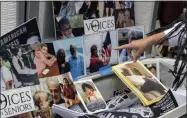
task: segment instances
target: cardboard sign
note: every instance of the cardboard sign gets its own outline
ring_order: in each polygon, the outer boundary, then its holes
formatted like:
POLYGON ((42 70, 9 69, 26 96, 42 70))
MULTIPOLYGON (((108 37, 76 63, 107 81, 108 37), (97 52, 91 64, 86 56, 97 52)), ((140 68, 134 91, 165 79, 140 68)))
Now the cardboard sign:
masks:
POLYGON ((114 17, 106 17, 102 18, 88 20, 84 20, 84 29, 85 35, 97 33, 105 31, 114 30, 115 30, 115 24, 114 17))
POLYGON ((23 88, 15 89, 7 91, 2 91, 1 94, 1 101, 0 99, 1 105, 1 118, 3 118, 17 115, 21 114, 35 110, 34 104, 31 91, 30 88, 31 87, 25 87, 23 88))

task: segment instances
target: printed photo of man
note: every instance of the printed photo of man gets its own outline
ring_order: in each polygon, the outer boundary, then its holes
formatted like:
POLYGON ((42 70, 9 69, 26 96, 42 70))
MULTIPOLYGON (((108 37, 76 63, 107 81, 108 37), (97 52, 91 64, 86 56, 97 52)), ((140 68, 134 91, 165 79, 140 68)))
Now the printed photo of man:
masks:
POLYGON ((70 56, 68 61, 70 65, 70 71, 72 75, 73 78, 75 78, 79 76, 84 75, 84 66, 83 57, 77 54, 77 49, 75 45, 70 45, 70 50, 71 56, 70 56))

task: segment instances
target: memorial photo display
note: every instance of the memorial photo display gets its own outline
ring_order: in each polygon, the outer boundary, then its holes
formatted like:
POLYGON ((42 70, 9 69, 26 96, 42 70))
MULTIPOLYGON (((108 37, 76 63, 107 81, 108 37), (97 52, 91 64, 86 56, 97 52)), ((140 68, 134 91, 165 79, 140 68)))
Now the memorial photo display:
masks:
POLYGON ((0 49, 0 60, 1 78, 1 91, 4 91, 10 89, 23 87, 35 85, 39 84, 39 81, 35 64, 34 64, 32 48, 31 49, 30 45, 15 45, 13 46, 5 46, 0 49))

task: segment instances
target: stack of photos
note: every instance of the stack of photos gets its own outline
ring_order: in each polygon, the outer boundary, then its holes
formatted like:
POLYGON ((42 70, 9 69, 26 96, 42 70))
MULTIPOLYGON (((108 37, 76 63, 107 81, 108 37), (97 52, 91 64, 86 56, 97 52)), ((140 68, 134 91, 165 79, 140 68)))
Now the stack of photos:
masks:
MULTIPOLYGON (((143 39, 144 37, 144 27, 142 26, 133 26, 135 27, 131 27, 121 28, 117 30, 118 32, 117 37, 118 41, 118 45, 120 46, 125 44, 129 44, 131 41, 136 40, 143 39)), ((124 50, 120 50, 118 54, 119 54, 119 63, 131 60, 130 57, 129 57, 126 49, 122 49, 124 50)), ((143 52, 142 55, 139 57, 141 58, 145 56, 145 55, 143 52)))
POLYGON ((73 1, 53 1, 53 5, 54 21, 56 33, 56 39, 62 39, 74 37, 84 35, 83 15, 76 15, 75 4, 75 2, 73 1))
POLYGON ((73 78, 74 81, 75 79, 76 81, 77 77, 85 75, 85 71, 83 49, 83 45, 82 43, 83 37, 76 37, 74 38, 70 38, 70 39, 54 41, 53 43, 55 52, 57 59, 59 70, 61 74, 68 72, 71 72, 71 74, 73 78))
POLYGON ((117 53, 117 51, 111 49, 117 46, 116 31, 108 31, 103 33, 95 34, 84 36, 84 40, 83 42, 85 57, 85 62, 87 74, 99 71, 100 68, 110 64, 117 64, 118 60, 117 53))
POLYGON ((53 43, 45 43, 47 44, 41 43, 43 44, 35 44, 31 45, 32 49, 34 53, 34 62, 36 66, 38 77, 41 78, 49 77, 53 76, 60 75, 59 69, 58 67, 57 58, 55 57, 55 53, 53 45, 53 43))
POLYGON ((136 63, 130 62, 123 63, 112 67, 112 68, 117 75, 130 89, 136 93, 136 94, 140 99, 145 106, 151 105, 152 104, 160 100, 162 96, 166 93, 167 90, 165 86, 142 64, 138 61, 136 63))
POLYGON ((67 108, 67 107, 71 106, 80 102, 80 101, 78 98, 78 96, 74 86, 72 82, 72 78, 70 73, 66 73, 61 75, 45 78, 40 79, 40 85, 32 86, 31 88, 35 104, 36 108, 35 112, 34 110, 34 115, 36 118, 37 114, 42 114, 48 118, 52 118, 53 116, 51 109, 52 105, 55 104, 62 106, 67 108))
POLYGON ((91 79, 89 80, 82 80, 74 82, 74 84, 79 96, 80 96, 80 100, 81 100, 85 108, 88 113, 94 113, 106 110, 108 108, 107 105, 102 97, 102 96, 97 88, 91 79))
POLYGON ((159 67, 160 69, 160 64, 158 60, 143 60, 142 62, 147 69, 159 80, 160 80, 160 70, 159 67))
POLYGON ((34 56, 31 48, 30 45, 16 45, 12 46, 4 46, 4 47, 0 49, 0 62, 1 80, 1 91, 4 91, 9 89, 18 88, 22 87, 35 85, 39 84, 39 81, 36 69, 36 67, 33 60, 34 56))

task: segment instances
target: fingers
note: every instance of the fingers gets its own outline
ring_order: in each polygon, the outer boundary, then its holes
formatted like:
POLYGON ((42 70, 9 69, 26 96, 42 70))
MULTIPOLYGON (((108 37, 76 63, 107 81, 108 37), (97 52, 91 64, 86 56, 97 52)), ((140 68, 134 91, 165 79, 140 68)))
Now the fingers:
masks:
POLYGON ((142 50, 137 50, 136 55, 133 59, 134 64, 135 63, 142 53, 142 50))
POLYGON ((128 56, 133 60, 133 57, 131 53, 132 50, 131 49, 127 49, 128 56))
POLYGON ((114 48, 115 50, 128 49, 132 49, 133 47, 133 45, 131 44, 127 44, 114 48))

